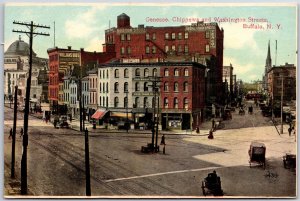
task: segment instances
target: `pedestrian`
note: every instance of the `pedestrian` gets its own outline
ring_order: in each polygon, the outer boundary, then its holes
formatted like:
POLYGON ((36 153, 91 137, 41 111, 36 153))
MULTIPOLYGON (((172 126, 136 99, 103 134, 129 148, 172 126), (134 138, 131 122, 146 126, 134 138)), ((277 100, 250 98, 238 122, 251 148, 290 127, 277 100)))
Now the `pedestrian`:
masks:
POLYGON ((208 139, 213 139, 214 138, 213 133, 213 131, 211 129, 209 132, 208 139))
POLYGON ((11 127, 10 131, 9 138, 10 140, 13 134, 13 129, 11 127))
POLYGON ((20 133, 20 139, 22 137, 24 133, 23 128, 21 128, 20 133))
POLYGON ((289 136, 291 136, 292 130, 292 128, 290 126, 288 129, 289 136))
POLYGON ((165 138, 164 133, 161 139, 161 145, 164 145, 163 150, 163 154, 165 154, 165 147, 166 143, 165 142, 165 138))

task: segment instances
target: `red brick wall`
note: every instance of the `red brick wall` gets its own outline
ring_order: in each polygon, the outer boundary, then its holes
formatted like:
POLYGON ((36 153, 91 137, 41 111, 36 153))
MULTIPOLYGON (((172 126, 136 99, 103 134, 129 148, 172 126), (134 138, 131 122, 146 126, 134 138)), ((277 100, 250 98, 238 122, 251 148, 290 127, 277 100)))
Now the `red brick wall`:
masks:
POLYGON ((49 57, 49 63, 48 61, 49 69, 49 75, 48 73, 49 79, 48 94, 49 100, 53 100, 57 101, 58 100, 59 82, 59 72, 58 70, 59 66, 58 55, 58 51, 53 51, 48 53, 49 57))

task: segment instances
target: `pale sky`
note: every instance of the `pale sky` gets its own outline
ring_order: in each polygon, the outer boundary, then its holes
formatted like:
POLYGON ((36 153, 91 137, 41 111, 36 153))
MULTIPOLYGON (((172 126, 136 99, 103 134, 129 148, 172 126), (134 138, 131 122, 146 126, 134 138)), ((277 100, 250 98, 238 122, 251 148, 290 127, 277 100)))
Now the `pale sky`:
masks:
MULTIPOLYGON (((32 21, 35 23, 51 26, 51 30, 43 29, 37 29, 37 31, 50 32, 50 37, 40 36, 34 37, 33 47, 38 56, 47 58, 47 49, 54 47, 53 26, 55 20, 56 40, 56 46, 63 48, 70 46, 74 49, 78 49, 83 48, 88 51, 102 51, 102 45, 104 41, 104 30, 116 26, 117 16, 125 12, 131 19, 131 26, 136 27, 140 24, 147 26, 178 26, 191 23, 175 22, 173 18, 197 18, 201 19, 205 18, 213 22, 218 21, 220 27, 224 29, 224 65, 232 64, 234 68, 234 74, 237 74, 237 78, 249 82, 253 80, 261 79, 264 69, 267 52, 268 42, 270 39, 272 63, 275 64, 275 42, 277 39, 277 54, 276 65, 284 65, 286 62, 296 64, 297 34, 296 19, 297 15, 296 4, 282 4, 281 6, 273 4, 255 4, 246 6, 241 4, 230 5, 220 4, 211 5, 211 4, 176 5, 164 4, 149 4, 145 5, 136 3, 128 4, 58 4, 23 4, 18 3, 14 4, 6 4, 4 12, 4 33, 5 49, 20 36, 18 33, 13 33, 11 29, 26 30, 26 27, 12 24, 14 20, 28 22, 32 21), (250 18, 254 18, 260 21, 253 24, 263 27, 264 29, 245 28, 244 24, 251 25, 250 18), (169 22, 150 22, 148 18, 166 18, 169 22), (221 22, 226 18, 234 19, 239 18, 241 22, 221 22), (267 24, 271 24, 273 29, 267 29, 267 24)), ((28 42, 28 37, 23 34, 22 39, 28 42)))

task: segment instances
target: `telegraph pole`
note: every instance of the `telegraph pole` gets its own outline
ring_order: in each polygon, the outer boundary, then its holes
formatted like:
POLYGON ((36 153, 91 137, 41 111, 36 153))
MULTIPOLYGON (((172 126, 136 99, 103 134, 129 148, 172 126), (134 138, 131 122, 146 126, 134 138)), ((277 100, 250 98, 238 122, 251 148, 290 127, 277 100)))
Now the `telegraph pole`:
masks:
POLYGON ((33 31, 37 28, 44 28, 51 29, 49 28, 51 27, 32 23, 34 22, 33 21, 29 22, 31 23, 14 21, 13 24, 15 24, 25 26, 30 29, 28 30, 30 31, 15 30, 11 30, 14 32, 21 33, 25 33, 29 38, 30 51, 29 60, 29 69, 26 88, 26 99, 25 104, 24 121, 24 125, 23 146, 23 150, 21 162, 21 194, 26 196, 27 192, 27 156, 28 136, 28 122, 29 110, 30 92, 31 84, 32 64, 32 53, 33 37, 39 35, 48 36, 51 34, 39 32, 35 32, 33 31))
POLYGON ((14 105, 14 116, 13 127, 12 144, 12 150, 11 167, 11 178, 15 178, 15 149, 16 133, 17 116, 17 96, 18 86, 15 86, 15 90, 14 105))
POLYGON ((86 174, 86 196, 91 196, 91 190, 90 175, 90 171, 89 154, 89 146, 88 131, 86 127, 85 129, 85 166, 86 170, 85 168, 86 174))

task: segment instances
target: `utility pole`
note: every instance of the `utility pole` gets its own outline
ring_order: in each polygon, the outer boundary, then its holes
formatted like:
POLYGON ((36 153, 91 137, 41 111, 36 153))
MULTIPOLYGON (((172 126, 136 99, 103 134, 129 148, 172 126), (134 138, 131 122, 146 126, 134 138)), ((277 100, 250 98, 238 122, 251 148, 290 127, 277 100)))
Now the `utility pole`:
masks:
POLYGON ((283 79, 284 79, 282 75, 281 80, 281 128, 280 133, 283 134, 283 79))
POLYGON ((86 196, 91 196, 91 189, 90 176, 90 172, 89 155, 89 146, 88 131, 86 127, 85 129, 85 160, 86 176, 86 196))
POLYGON ((15 86, 15 90, 14 105, 14 116, 13 127, 12 144, 12 150, 11 167, 11 178, 15 178, 15 149, 16 133, 17 116, 17 96, 18 86, 15 86))
POLYGON ((33 21, 29 22, 31 23, 14 21, 13 24, 21 25, 25 26, 30 29, 28 30, 30 31, 13 30, 13 32, 21 33, 25 33, 29 38, 30 42, 29 41, 30 46, 29 67, 26 89, 26 99, 25 104, 24 121, 24 125, 23 146, 23 150, 21 162, 21 194, 26 196, 27 192, 27 156, 28 136, 28 122, 29 110, 30 92, 31 84, 32 64, 32 56, 33 36, 41 35, 45 36, 49 36, 51 34, 39 32, 35 32, 33 31, 37 28, 44 28, 51 29, 49 28, 51 27, 32 23, 34 22, 33 21))

